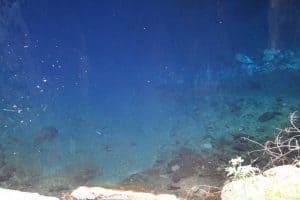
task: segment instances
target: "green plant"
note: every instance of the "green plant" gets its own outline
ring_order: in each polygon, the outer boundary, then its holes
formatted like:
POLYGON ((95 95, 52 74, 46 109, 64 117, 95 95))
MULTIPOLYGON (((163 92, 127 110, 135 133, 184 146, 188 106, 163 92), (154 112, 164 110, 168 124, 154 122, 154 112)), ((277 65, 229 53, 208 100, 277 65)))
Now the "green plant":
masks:
POLYGON ((245 161, 240 157, 236 157, 238 158, 232 159, 229 162, 229 166, 224 170, 227 172, 227 176, 231 178, 233 180, 237 180, 253 176, 260 172, 261 171, 257 168, 250 165, 243 165, 241 164, 245 161))

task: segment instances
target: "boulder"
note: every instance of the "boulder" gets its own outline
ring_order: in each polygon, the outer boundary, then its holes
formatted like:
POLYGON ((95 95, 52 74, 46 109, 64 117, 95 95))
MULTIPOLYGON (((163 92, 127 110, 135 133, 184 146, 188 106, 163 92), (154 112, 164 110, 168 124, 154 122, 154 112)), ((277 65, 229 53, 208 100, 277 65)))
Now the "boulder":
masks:
POLYGON ((114 200, 162 200, 177 200, 177 198, 175 195, 163 194, 159 194, 157 195, 149 193, 142 192, 126 191, 120 190, 110 189, 99 187, 87 187, 83 186, 75 190, 71 193, 71 197, 76 199, 77 200, 84 200, 88 199, 93 200, 93 199, 114 200))
POLYGON ((263 174, 252 177, 246 178, 231 182, 227 184, 223 187, 221 196, 223 200, 236 200, 240 199, 247 200, 257 200, 255 199, 264 200, 293 200, 300 199, 300 168, 290 165, 284 165, 282 166, 275 167, 264 172, 263 174))
POLYGON ((22 191, 8 189, 0 188, 0 199, 3 200, 59 200, 59 199, 55 197, 51 197, 39 195, 38 193, 20 192, 22 191))

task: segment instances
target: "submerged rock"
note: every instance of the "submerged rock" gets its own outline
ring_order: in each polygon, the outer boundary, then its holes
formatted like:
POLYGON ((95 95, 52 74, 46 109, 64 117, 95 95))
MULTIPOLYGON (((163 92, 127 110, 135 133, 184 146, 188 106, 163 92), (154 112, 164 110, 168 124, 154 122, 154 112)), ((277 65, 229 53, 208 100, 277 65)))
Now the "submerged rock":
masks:
POLYGON ((157 195, 149 193, 141 192, 128 191, 118 190, 108 189, 100 187, 79 187, 79 188, 75 190, 71 193, 71 197, 76 199, 77 200, 83 200, 87 199, 94 200, 92 199, 118 200, 169 200, 177 200, 177 198, 175 195, 165 194, 159 194, 157 195))
POLYGON ((44 196, 40 195, 37 193, 22 192, 17 190, 6 189, 0 188, 0 195, 1 199, 14 200, 59 200, 58 198, 54 197, 44 196))
POLYGON ((280 166, 265 171, 262 175, 258 175, 253 177, 245 178, 235 181, 229 183, 224 186, 221 195, 223 200, 233 200, 237 199, 250 200, 255 199, 263 200, 288 199, 292 200, 300 199, 300 169, 294 166, 288 165, 280 166))

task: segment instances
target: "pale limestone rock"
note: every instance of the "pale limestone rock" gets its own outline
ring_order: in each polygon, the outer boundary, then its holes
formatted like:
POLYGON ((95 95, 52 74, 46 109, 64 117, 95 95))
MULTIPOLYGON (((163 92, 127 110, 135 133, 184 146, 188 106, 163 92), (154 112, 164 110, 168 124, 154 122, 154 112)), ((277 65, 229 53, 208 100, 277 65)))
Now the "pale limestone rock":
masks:
POLYGON ((80 187, 72 192, 71 196, 78 200, 94 199, 99 198, 97 199, 113 200, 117 199, 118 200, 178 200, 176 196, 175 195, 163 194, 156 195, 154 194, 141 192, 125 191, 120 190, 108 189, 100 187, 86 187, 82 186, 84 187, 80 187))
POLYGON ((264 172, 263 175, 259 175, 252 177, 246 178, 231 182, 227 184, 223 187, 221 196, 223 200, 237 200, 241 199, 246 200, 284 200, 293 200, 300 199, 300 168, 290 165, 281 166, 275 167, 264 172))
POLYGON ((265 171, 263 174, 264 176, 269 177, 275 177, 283 179, 283 180, 289 178, 298 178, 300 181, 300 168, 294 167, 296 166, 288 165, 285 165, 281 166, 275 167, 265 171))
POLYGON ((37 193, 22 192, 17 190, 6 189, 0 188, 0 199, 3 200, 59 200, 58 198, 54 197, 49 197, 40 195, 37 193))

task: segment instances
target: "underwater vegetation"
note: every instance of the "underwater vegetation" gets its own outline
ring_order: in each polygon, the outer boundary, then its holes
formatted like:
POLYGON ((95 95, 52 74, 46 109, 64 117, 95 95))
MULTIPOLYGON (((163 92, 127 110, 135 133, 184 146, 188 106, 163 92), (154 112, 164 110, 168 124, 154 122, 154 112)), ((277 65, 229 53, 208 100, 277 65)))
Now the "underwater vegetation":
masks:
POLYGON ((240 199, 251 200, 259 199, 268 200, 295 200, 299 199, 300 193, 300 186, 299 182, 300 168, 290 165, 285 165, 281 166, 278 166, 265 171, 259 175, 248 177, 244 177, 226 184, 222 191, 222 200, 240 199))
POLYGON ((300 141, 300 130, 298 127, 297 122, 298 116, 296 115, 297 111, 290 114, 290 126, 278 130, 274 137, 274 140, 270 140, 266 141, 262 144, 249 138, 243 138, 258 145, 261 149, 250 151, 250 154, 256 152, 260 152, 260 154, 268 155, 268 162, 263 166, 264 172, 262 173, 259 168, 251 166, 263 159, 267 159, 265 157, 259 156, 248 165, 241 165, 245 161, 240 157, 230 160, 230 166, 226 168, 227 174, 230 178, 231 182, 225 184, 222 191, 222 200, 233 199, 245 199, 249 200, 254 199, 263 199, 267 200, 276 199, 300 199, 300 186, 299 182, 300 174, 299 162, 300 150, 299 139, 300 141))

